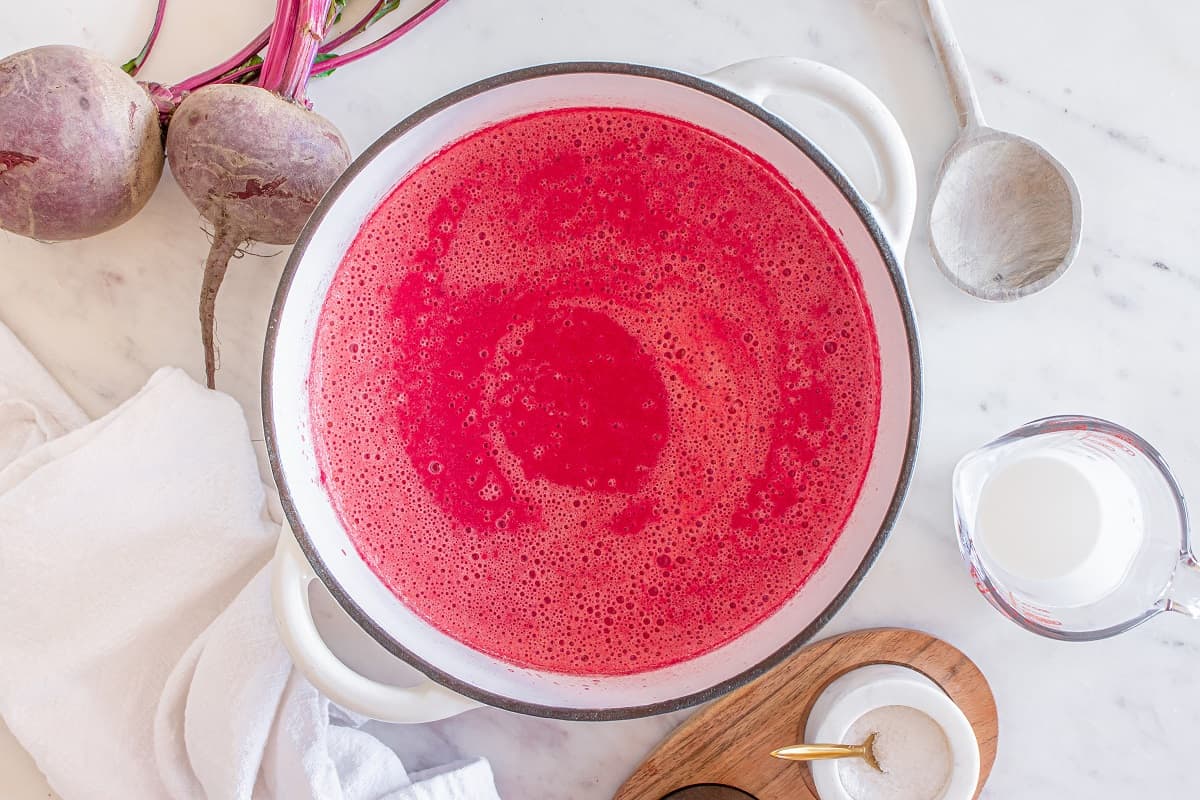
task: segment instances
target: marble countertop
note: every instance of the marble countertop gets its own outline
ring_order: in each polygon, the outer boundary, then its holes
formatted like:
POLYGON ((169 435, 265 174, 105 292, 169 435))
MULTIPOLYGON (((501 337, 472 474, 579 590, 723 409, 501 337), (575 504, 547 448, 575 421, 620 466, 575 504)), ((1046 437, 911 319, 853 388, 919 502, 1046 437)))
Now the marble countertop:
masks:
MULTIPOLYGON (((947 0, 990 122, 1040 141, 1076 175, 1085 208, 1083 243, 1076 264, 1054 288, 1014 305, 990 306, 958 293, 936 272, 920 222, 906 261, 924 346, 926 398, 922 446, 908 503, 877 564, 826 633, 883 625, 919 627, 945 638, 975 659, 991 680, 1001 712, 1001 746, 986 798, 1180 797, 1196 784, 1192 757, 1200 724, 1200 627, 1177 618, 1158 619, 1114 641, 1069 646, 1037 638, 1002 620, 975 591, 955 547, 949 509, 949 474, 961 453, 1026 420, 1052 413, 1079 412, 1108 417, 1140 431, 1163 451, 1187 489, 1200 490, 1200 432, 1192 425, 1200 384, 1196 370, 1200 271, 1195 131, 1200 128, 1200 56, 1192 34, 1200 25, 1200 5, 1165 0, 1125 3, 947 0)), ((921 186, 918 220, 926 215, 936 166, 955 133, 953 114, 912 0, 611 0, 604 2, 454 0, 401 44, 312 85, 314 105, 340 127, 356 152, 417 107, 469 81, 510 68, 556 60, 605 59, 645 62, 699 73, 750 56, 789 54, 827 61, 864 81, 890 105, 911 142, 921 186)), ((45 245, 0 232, 0 316, 93 416, 105 412, 134 392, 159 365, 176 364, 203 378, 195 306, 207 237, 198 217, 168 176, 147 208, 127 226, 87 241, 45 245)), ((490 757, 507 798, 608 798, 640 760, 686 713, 623 723, 564 723, 527 718, 488 709, 437 724, 382 730, 413 770, 475 753, 490 757)), ((232 266, 219 303, 220 384, 241 402, 253 430, 259 431, 258 378, 267 313, 286 252, 261 246, 232 266)), ((137 50, 152 13, 153 0, 122 0, 121 4, 71 1, 27 4, 0 29, 0 53, 55 41, 91 46, 120 62, 137 50)), ((170 5, 164 36, 142 77, 168 82, 216 62, 256 32, 270 14, 270 0, 224 3, 177 0, 170 5)), ((788 104, 856 180, 873 181, 860 146, 833 115, 813 105, 788 104)), ((0 728, 0 793, 12 800, 45 798, 49 790, 19 746, 0 728)))

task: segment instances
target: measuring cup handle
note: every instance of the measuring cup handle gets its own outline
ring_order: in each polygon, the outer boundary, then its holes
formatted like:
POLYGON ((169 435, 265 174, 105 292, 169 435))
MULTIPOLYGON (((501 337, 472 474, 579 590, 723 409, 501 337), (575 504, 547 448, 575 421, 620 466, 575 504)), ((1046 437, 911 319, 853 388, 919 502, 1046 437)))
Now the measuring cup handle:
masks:
POLYGON ((916 212, 917 184, 913 159, 902 129, 884 103, 868 88, 847 74, 826 64, 794 57, 769 57, 749 60, 727 66, 709 73, 703 77, 761 105, 770 96, 784 94, 806 95, 822 100, 848 117, 862 133, 871 151, 880 180, 880 194, 869 202, 895 250, 898 262, 903 263, 916 212))
POLYGON ((1166 610, 1176 612, 1195 619, 1200 619, 1200 561, 1190 549, 1182 557, 1174 575, 1164 606, 1166 610))
POLYGON ((317 578, 289 527, 283 526, 272 566, 272 601, 280 637, 297 667, 320 692, 342 707, 372 719, 397 723, 421 723, 443 719, 477 707, 479 703, 449 690, 426 678, 415 687, 398 687, 374 681, 353 670, 336 656, 321 637, 312 615, 309 598, 309 586, 317 578))

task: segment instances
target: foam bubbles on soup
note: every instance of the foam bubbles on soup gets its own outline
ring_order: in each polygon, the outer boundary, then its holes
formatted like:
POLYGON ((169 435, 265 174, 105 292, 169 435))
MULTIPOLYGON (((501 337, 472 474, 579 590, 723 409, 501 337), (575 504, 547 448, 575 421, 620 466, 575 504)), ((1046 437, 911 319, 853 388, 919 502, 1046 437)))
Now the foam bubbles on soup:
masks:
POLYGON ((326 490, 362 558, 399 599, 446 634, 513 664, 572 674, 624 674, 669 665, 712 650, 751 628, 791 598, 825 559, 854 505, 869 462, 880 411, 876 336, 850 258, 802 195, 760 159, 710 132, 652 112, 582 107, 530 115, 481 130, 445 149, 406 177, 365 223, 334 276, 318 325, 310 382, 313 433, 326 490))

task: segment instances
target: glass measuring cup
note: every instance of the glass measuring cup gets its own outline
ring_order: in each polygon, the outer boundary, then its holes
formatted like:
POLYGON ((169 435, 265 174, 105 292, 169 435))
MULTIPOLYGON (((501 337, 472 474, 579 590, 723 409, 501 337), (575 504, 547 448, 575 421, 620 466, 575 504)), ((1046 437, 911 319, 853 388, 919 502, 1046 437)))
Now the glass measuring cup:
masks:
POLYGON ((952 475, 954 512, 959 546, 980 592, 1001 613, 1029 631, 1063 641, 1088 641, 1120 634, 1163 612, 1172 611, 1200 619, 1200 564, 1193 553, 1185 501, 1177 482, 1160 454, 1140 436, 1114 423, 1086 416, 1057 416, 1033 421, 964 456, 952 475), (1093 479, 1098 512, 1097 524, 1103 526, 1097 547, 1103 557, 1089 557, 1069 574, 1055 576, 1015 574, 980 535, 987 483, 1018 462, 1028 464, 1030 459, 1045 459, 1073 465, 1093 479))

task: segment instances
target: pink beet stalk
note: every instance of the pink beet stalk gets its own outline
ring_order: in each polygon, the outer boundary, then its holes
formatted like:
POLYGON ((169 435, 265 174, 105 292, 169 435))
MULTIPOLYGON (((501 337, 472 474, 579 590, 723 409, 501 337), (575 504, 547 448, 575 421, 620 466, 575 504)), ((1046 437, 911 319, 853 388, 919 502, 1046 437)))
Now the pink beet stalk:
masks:
POLYGON ((277 0, 276 13, 267 48, 267 54, 260 70, 259 84, 265 87, 274 86, 279 83, 287 54, 288 46, 292 39, 297 20, 299 0, 277 0))
POLYGON ((249 64, 224 74, 219 81, 214 81, 211 83, 238 83, 240 79, 258 72, 261 70, 261 64, 249 64))
POLYGON ((273 27, 269 25, 249 43, 230 58, 221 64, 197 74, 173 86, 169 86, 153 82, 143 82, 142 85, 154 102, 158 111, 161 125, 165 128, 178 105, 187 94, 201 87, 215 83, 234 82, 238 77, 260 69, 258 64, 243 66, 247 60, 256 55, 267 43, 273 27), (230 70, 236 70, 231 77, 230 70))
MULTIPOLYGON (((197 74, 171 87, 151 82, 143 84, 157 105, 163 125, 167 124, 179 103, 187 94, 207 85, 241 82, 257 75, 259 85, 280 86, 279 92, 288 95, 281 75, 288 67, 287 45, 295 43, 296 39, 300 0, 277 0, 277 19, 237 53, 218 66, 197 74), (268 45, 268 57, 261 63, 246 63, 268 45), (266 71, 268 60, 275 65, 273 75, 269 76, 266 71), (272 49, 276 54, 274 61, 270 55, 272 49)), ((332 56, 309 65, 308 76, 324 73, 358 60, 391 44, 443 6, 449 0, 435 0, 412 17, 376 41, 345 54, 332 56)), ((319 46, 317 53, 326 54, 359 35, 393 9, 384 10, 386 0, 377 0, 368 13, 349 29, 319 46)), ((290 83, 294 85, 299 81, 299 71, 290 83)), ((297 98, 304 102, 302 89, 297 98)), ((328 30, 327 21, 321 30, 328 30)))
POLYGON ((387 0, 377 0, 374 6, 353 26, 322 45, 319 52, 326 53, 331 52, 363 32, 375 21, 377 15, 383 7, 387 0))
POLYGON ((151 52, 159 35, 165 14, 167 0, 158 0, 155 17, 150 34, 138 54, 122 65, 122 69, 132 77, 138 73, 151 52))
POLYGON ((305 91, 315 59, 330 22, 329 10, 333 0, 296 0, 294 22, 288 27, 291 32, 290 41, 283 44, 282 58, 272 59, 273 50, 269 50, 258 83, 260 87, 301 103, 305 102, 305 91))
MULTIPOLYGON (((273 30, 273 26, 269 25, 259 34, 234 55, 221 64, 191 77, 173 87, 181 94, 222 79, 226 74, 242 65, 266 46, 273 30)), ((258 69, 257 64, 250 69, 258 69)))
POLYGON ((373 53, 387 46, 414 28, 447 3, 449 0, 434 0, 420 11, 400 25, 377 40, 354 51, 327 59, 314 66, 313 71, 323 72, 343 66, 373 53))

